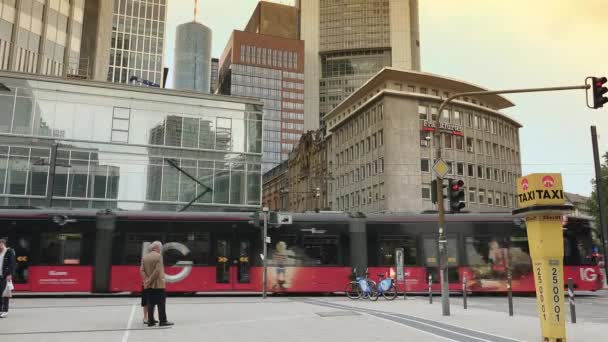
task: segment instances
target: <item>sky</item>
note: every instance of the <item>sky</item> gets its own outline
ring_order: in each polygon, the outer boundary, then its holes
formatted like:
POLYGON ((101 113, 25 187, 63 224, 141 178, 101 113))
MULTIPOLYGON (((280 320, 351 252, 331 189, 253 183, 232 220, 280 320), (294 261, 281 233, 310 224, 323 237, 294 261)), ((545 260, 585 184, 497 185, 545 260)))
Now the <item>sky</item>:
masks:
MULTIPOLYGON (((420 18, 422 71, 438 74, 467 81, 491 89, 501 89, 577 85, 583 85, 585 77, 595 75, 608 75, 608 26, 603 15, 608 12, 608 0, 420 0, 420 18)), ((590 125, 597 125, 601 155, 608 150, 608 108, 593 110, 586 107, 584 90, 561 92, 507 95, 517 106, 503 111, 509 116, 521 123, 520 138, 523 174, 538 172, 562 172, 566 191, 587 195, 591 194, 594 171, 590 132, 590 125)), ((254 0, 199 0, 199 21, 213 30, 213 57, 220 56, 233 29, 243 29, 258 1, 254 0)), ((176 26, 193 19, 193 0, 169 0, 165 65, 171 68, 176 26)), ((291 4, 294 0, 284 0, 279 2, 291 4)))

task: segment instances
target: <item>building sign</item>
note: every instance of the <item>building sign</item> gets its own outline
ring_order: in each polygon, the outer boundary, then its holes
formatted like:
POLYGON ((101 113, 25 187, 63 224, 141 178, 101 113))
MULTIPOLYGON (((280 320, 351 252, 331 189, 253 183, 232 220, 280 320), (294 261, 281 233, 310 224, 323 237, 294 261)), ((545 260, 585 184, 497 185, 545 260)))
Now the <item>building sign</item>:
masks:
POLYGON ((561 175, 556 173, 548 174, 538 173, 540 174, 532 174, 518 178, 517 182, 518 196, 518 208, 524 208, 537 205, 561 205, 565 203, 565 199, 564 195, 561 175))
MULTIPOLYGON (((440 121, 440 131, 447 132, 455 135, 464 136, 464 134, 462 131, 462 127, 458 125, 440 121)), ((435 131, 436 126, 436 122, 432 121, 424 120, 422 130, 425 131, 435 131)))

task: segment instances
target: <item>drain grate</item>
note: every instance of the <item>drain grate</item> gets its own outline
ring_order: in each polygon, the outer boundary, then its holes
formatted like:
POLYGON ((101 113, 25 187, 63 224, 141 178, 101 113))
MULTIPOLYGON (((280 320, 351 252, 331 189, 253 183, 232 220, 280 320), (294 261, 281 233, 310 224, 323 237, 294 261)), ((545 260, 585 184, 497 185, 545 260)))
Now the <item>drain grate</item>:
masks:
POLYGON ((352 311, 346 311, 342 310, 340 311, 320 312, 316 313, 318 316, 323 317, 336 317, 355 316, 359 316, 360 314, 356 312, 352 311))

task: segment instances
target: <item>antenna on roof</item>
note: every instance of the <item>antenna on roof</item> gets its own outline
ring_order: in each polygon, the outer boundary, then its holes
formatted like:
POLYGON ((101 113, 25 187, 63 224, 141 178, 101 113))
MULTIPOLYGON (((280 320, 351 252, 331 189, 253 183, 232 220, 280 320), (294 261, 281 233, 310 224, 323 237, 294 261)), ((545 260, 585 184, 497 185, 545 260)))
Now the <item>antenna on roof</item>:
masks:
POLYGON ((194 20, 192 21, 197 22, 198 6, 198 0, 194 0, 194 20))

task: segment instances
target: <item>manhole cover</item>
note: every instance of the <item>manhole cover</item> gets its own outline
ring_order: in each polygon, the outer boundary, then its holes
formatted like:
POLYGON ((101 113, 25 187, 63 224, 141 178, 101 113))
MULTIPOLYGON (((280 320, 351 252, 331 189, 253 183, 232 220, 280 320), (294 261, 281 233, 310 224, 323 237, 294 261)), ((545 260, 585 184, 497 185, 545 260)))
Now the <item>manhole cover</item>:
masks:
POLYGON ((352 316, 356 316, 360 315, 359 313, 352 311, 333 311, 329 312, 321 312, 315 313, 321 317, 333 317, 352 316))

